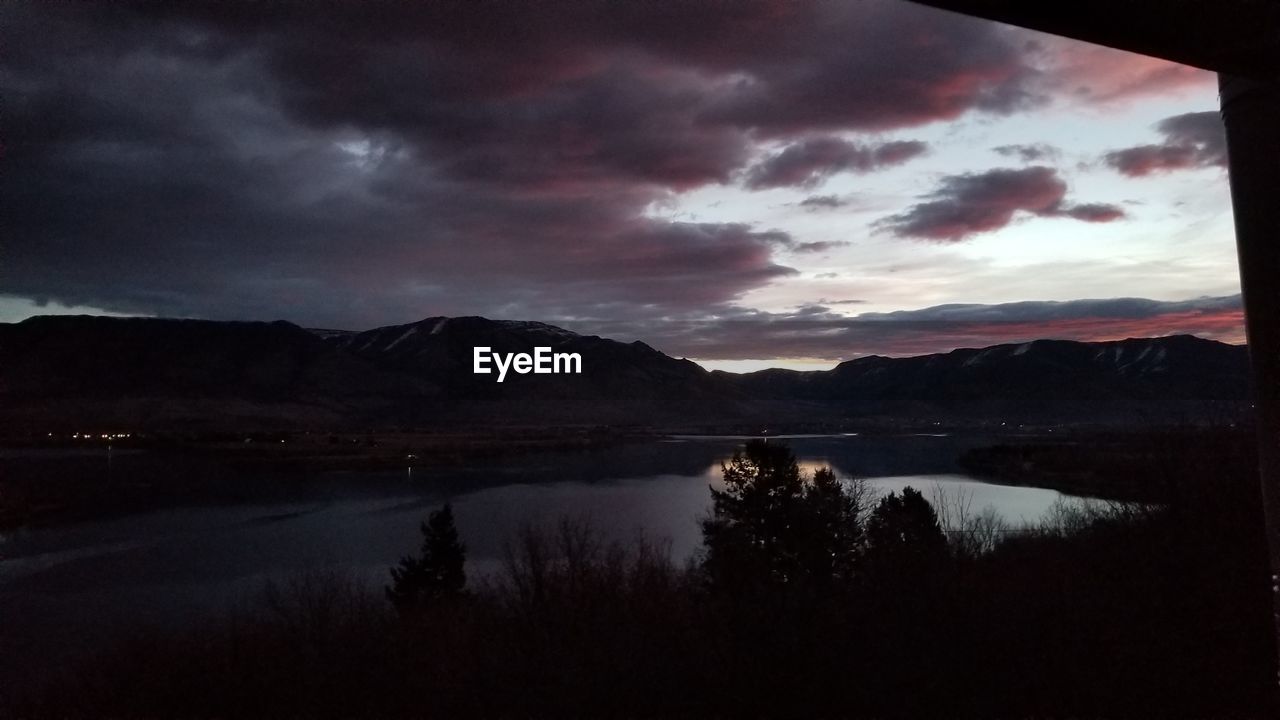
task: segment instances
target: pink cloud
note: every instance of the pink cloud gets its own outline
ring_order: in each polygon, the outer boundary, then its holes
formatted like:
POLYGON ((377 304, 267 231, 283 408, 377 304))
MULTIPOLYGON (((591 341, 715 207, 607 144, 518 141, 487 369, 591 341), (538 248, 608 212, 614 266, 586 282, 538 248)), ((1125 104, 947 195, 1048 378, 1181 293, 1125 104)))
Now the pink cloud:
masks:
POLYGON ((1085 103, 1109 103, 1133 100, 1145 97, 1202 91, 1216 87, 1216 75, 1211 72, 1159 59, 1092 44, 1046 35, 1037 35, 1034 45, 1047 90, 1085 103))

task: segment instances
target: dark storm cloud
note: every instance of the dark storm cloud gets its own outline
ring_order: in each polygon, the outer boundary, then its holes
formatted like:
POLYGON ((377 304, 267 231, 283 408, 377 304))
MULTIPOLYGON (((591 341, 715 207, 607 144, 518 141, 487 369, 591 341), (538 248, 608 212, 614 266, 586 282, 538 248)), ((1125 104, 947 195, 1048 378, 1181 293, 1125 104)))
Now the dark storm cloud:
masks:
MULTIPOLYGON (((791 241, 784 233, 756 231, 737 224, 691 225, 645 219, 641 209, 676 188, 723 179, 746 158, 739 130, 701 131, 681 112, 692 98, 690 84, 669 78, 634 78, 617 69, 587 88, 571 82, 527 103, 514 102, 433 125, 431 113, 462 113, 445 98, 434 104, 429 80, 399 73, 410 61, 389 49, 345 49, 340 53, 370 77, 345 89, 357 93, 343 122, 300 117, 297 106, 312 87, 284 83, 280 74, 263 73, 293 41, 284 35, 182 19, 143 23, 126 10, 67 5, 48 15, 8 11, 40 28, 44 44, 20 43, 6 60, 7 120, 13 128, 3 196, 11 245, 0 281, 0 293, 132 312, 221 317, 284 317, 302 322, 355 327, 441 313, 534 314, 591 310, 592 306, 682 307, 721 303, 791 271, 772 260, 774 249, 791 241), (62 63, 49 64, 44 45, 68 51, 62 63), (89 33, 90 20, 106 29, 89 33), (380 78, 398 87, 377 88, 380 78)), ((339 28, 301 27, 313 41, 332 31, 334 44, 355 42, 339 28)))
POLYGON ((1227 159, 1225 130, 1218 112, 1210 111, 1174 116, 1161 121, 1155 128, 1165 137, 1161 143, 1138 146, 1107 153, 1103 159, 1106 164, 1121 173, 1133 177, 1147 176, 1153 173, 1204 167, 1226 167, 1227 159))
POLYGON ((679 307, 701 307, 712 305, 776 278, 796 274, 794 270, 771 262, 773 248, 778 242, 788 241, 783 233, 760 233, 740 224, 697 224, 644 222, 633 231, 624 234, 613 244, 606 268, 601 268, 599 258, 593 253, 573 262, 582 264, 560 279, 557 289, 561 301, 572 300, 571 305, 589 306, 605 297, 608 301, 640 304, 652 303, 659 297, 664 304, 679 307))
MULTIPOLYGON (((1056 302, 1034 301, 990 305, 956 304, 888 313, 864 313, 851 317, 830 311, 831 301, 804 306, 787 313, 740 310, 709 319, 662 322, 642 327, 647 342, 669 354, 710 360, 752 358, 804 358, 836 361, 872 354, 897 356, 944 352, 961 347, 975 347, 1049 339, 1094 341, 1188 333, 1229 342, 1243 341, 1243 322, 1240 295, 1171 302, 1126 298, 1056 302)), ((591 331, 604 333, 634 330, 604 325, 591 327, 591 331)))
POLYGON ((898 236, 944 242, 957 242, 975 234, 998 230, 1010 224, 1018 211, 1042 217, 1067 217, 1088 222, 1110 222, 1124 217, 1124 211, 1115 206, 1100 204, 1070 205, 1065 202, 1067 187, 1054 170, 1043 165, 1020 169, 995 169, 981 173, 956 175, 943 178, 938 189, 926 197, 926 201, 913 206, 904 212, 881 220, 880 226, 898 236))
POLYGON ((1014 157, 1026 162, 1036 162, 1056 159, 1059 154, 1058 149, 1045 143, 1035 143, 1033 144, 1017 144, 997 146, 991 149, 996 153, 1006 157, 1014 157))
POLYGON ((811 188, 824 181, 832 175, 841 172, 865 173, 870 171, 900 164, 927 151, 927 144, 919 141, 896 141, 873 145, 864 145, 833 137, 820 137, 809 139, 790 145, 748 169, 744 184, 748 189, 755 190, 783 187, 811 188))
POLYGON ((751 125, 773 135, 815 129, 881 130, 952 119, 975 109, 1004 115, 1045 101, 1035 86, 1036 72, 1024 59, 1021 45, 1001 27, 953 15, 948 17, 905 3, 832 3, 816 3, 800 22, 792 22, 769 33, 759 48, 740 42, 736 63, 748 74, 731 92, 718 98, 710 116, 718 120, 751 125))
POLYGON ((286 318, 308 324, 357 328, 439 314, 479 313, 511 317, 643 317, 730 305, 742 294, 791 273, 774 254, 806 247, 780 232, 731 224, 676 224, 646 217, 646 209, 690 188, 735 180, 764 141, 787 145, 827 133, 886 130, 948 120, 969 112, 1008 113, 1043 100, 1017 31, 900 2, 550 3, 512 2, 10 3, 0 7, 6 38, 0 85, 5 98, 6 154, 0 196, 5 242, 0 294, 129 312, 210 317, 286 318))

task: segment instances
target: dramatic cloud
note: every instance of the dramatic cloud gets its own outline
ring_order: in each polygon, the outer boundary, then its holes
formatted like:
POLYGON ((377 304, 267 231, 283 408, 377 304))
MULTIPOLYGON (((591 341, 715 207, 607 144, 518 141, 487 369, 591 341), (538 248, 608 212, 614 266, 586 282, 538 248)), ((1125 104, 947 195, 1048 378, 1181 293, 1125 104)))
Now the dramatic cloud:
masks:
POLYGON ((1067 217, 1088 222, 1110 222, 1124 217, 1124 211, 1115 206, 1098 204, 1070 205, 1065 203, 1066 185, 1053 169, 1041 165, 1021 169, 996 169, 982 173, 950 176, 943 179, 939 188, 927 197, 927 201, 913 206, 903 213, 881 220, 881 227, 898 236, 945 242, 956 242, 975 234, 994 231, 1006 227, 1020 210, 1041 217, 1067 217))
POLYGON ((1225 132, 1219 113, 1211 111, 1184 114, 1167 118, 1155 126, 1164 137, 1163 143, 1145 145, 1109 152, 1104 157, 1104 163, 1125 175, 1139 177, 1158 172, 1207 167, 1227 167, 1227 153, 1225 132))
POLYGON ((865 173, 877 169, 901 164, 927 151, 927 144, 919 141, 897 141, 874 145, 862 145, 834 137, 811 138, 791 145, 750 168, 746 173, 745 186, 753 190, 792 186, 810 189, 837 172, 865 173))
MULTIPOLYGON (((358 328, 440 314, 565 318, 649 318, 734 306, 744 295, 794 273, 776 256, 829 249, 775 229, 731 222, 677 223, 651 217, 648 210, 691 190, 754 178, 760 187, 809 184, 835 173, 893 165, 920 151, 919 144, 830 139, 911 128, 970 115, 1001 116, 1044 105, 1063 80, 1069 51, 1028 44, 1026 32, 895 1, 618 3, 602 0, 484 3, 315 3, 10 3, 0 6, 6 37, 0 75, 5 104, 5 169, 0 175, 0 213, 5 219, 0 295, 133 313, 221 318, 285 318, 306 324, 358 328), (754 167, 764 148, 783 150, 754 167)), ((834 207, 838 200, 801 203, 805 208, 834 207)))
MULTIPOLYGON (((1173 302, 1126 298, 1057 302, 1035 301, 991 305, 951 304, 917 310, 847 316, 828 310, 833 302, 804 306, 788 314, 741 310, 714 318, 654 323, 643 328, 647 341, 667 353, 703 359, 784 358, 838 361, 871 354, 902 356, 944 352, 960 347, 975 347, 1049 339, 1094 341, 1187 334, 1233 343, 1244 342, 1240 295, 1173 302)), ((591 332, 621 331, 619 327, 593 326, 591 332)))

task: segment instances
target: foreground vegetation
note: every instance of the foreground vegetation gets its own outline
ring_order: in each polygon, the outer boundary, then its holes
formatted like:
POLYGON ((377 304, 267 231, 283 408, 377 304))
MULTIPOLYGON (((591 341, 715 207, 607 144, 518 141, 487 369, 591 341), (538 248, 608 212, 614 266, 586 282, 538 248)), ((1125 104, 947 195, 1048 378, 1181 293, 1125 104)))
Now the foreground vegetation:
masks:
POLYGON ((145 634, 23 697, 13 709, 18 715, 72 717, 603 717, 1268 717, 1275 710, 1269 693, 1275 671, 1258 500, 1247 458, 1180 471, 1201 474, 1162 506, 1065 506, 1039 527, 1014 532, 989 514, 970 512, 962 498, 931 502, 915 491, 876 499, 825 472, 803 478, 786 448, 754 443, 724 468, 725 482, 703 527, 707 550, 697 562, 679 567, 656 542, 606 543, 586 524, 567 520, 552 528, 529 528, 510 541, 503 573, 480 579, 462 576, 463 549, 444 510, 424 524, 424 551, 401 562, 386 597, 340 575, 315 573, 268 589, 259 605, 177 635, 145 634))

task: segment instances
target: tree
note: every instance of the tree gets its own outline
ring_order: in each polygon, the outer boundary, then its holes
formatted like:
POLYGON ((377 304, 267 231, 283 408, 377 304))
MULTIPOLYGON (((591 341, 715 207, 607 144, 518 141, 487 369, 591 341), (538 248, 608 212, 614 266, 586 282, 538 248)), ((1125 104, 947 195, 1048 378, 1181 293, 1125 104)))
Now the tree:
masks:
POLYGON ((811 479, 804 478, 789 446, 753 439, 722 468, 724 490, 712 489, 713 513, 701 523, 707 552, 703 567, 714 586, 740 588, 747 586, 826 586, 851 577, 861 546, 862 536, 859 521, 861 493, 842 484, 828 468, 816 471, 811 479))
POLYGON ((865 492, 862 485, 855 483, 847 485, 839 480, 830 468, 822 468, 815 471, 805 495, 806 513, 802 514, 801 521, 811 524, 800 533, 806 555, 803 563, 812 579, 821 584, 850 579, 853 575, 863 549, 864 532, 860 520, 865 492))
POLYGON ((887 578, 918 578, 935 570, 939 561, 946 556, 947 542, 934 508, 920 492, 907 485, 900 494, 892 493, 882 498, 867 520, 866 529, 868 570, 876 579, 883 581, 887 578))
POLYGON ((427 521, 420 525, 423 541, 420 556, 404 556, 398 566, 390 569, 393 584, 385 589, 387 597, 401 613, 410 612, 460 595, 466 583, 465 567, 465 546, 460 542, 450 503, 446 503, 441 509, 430 514, 427 521))

